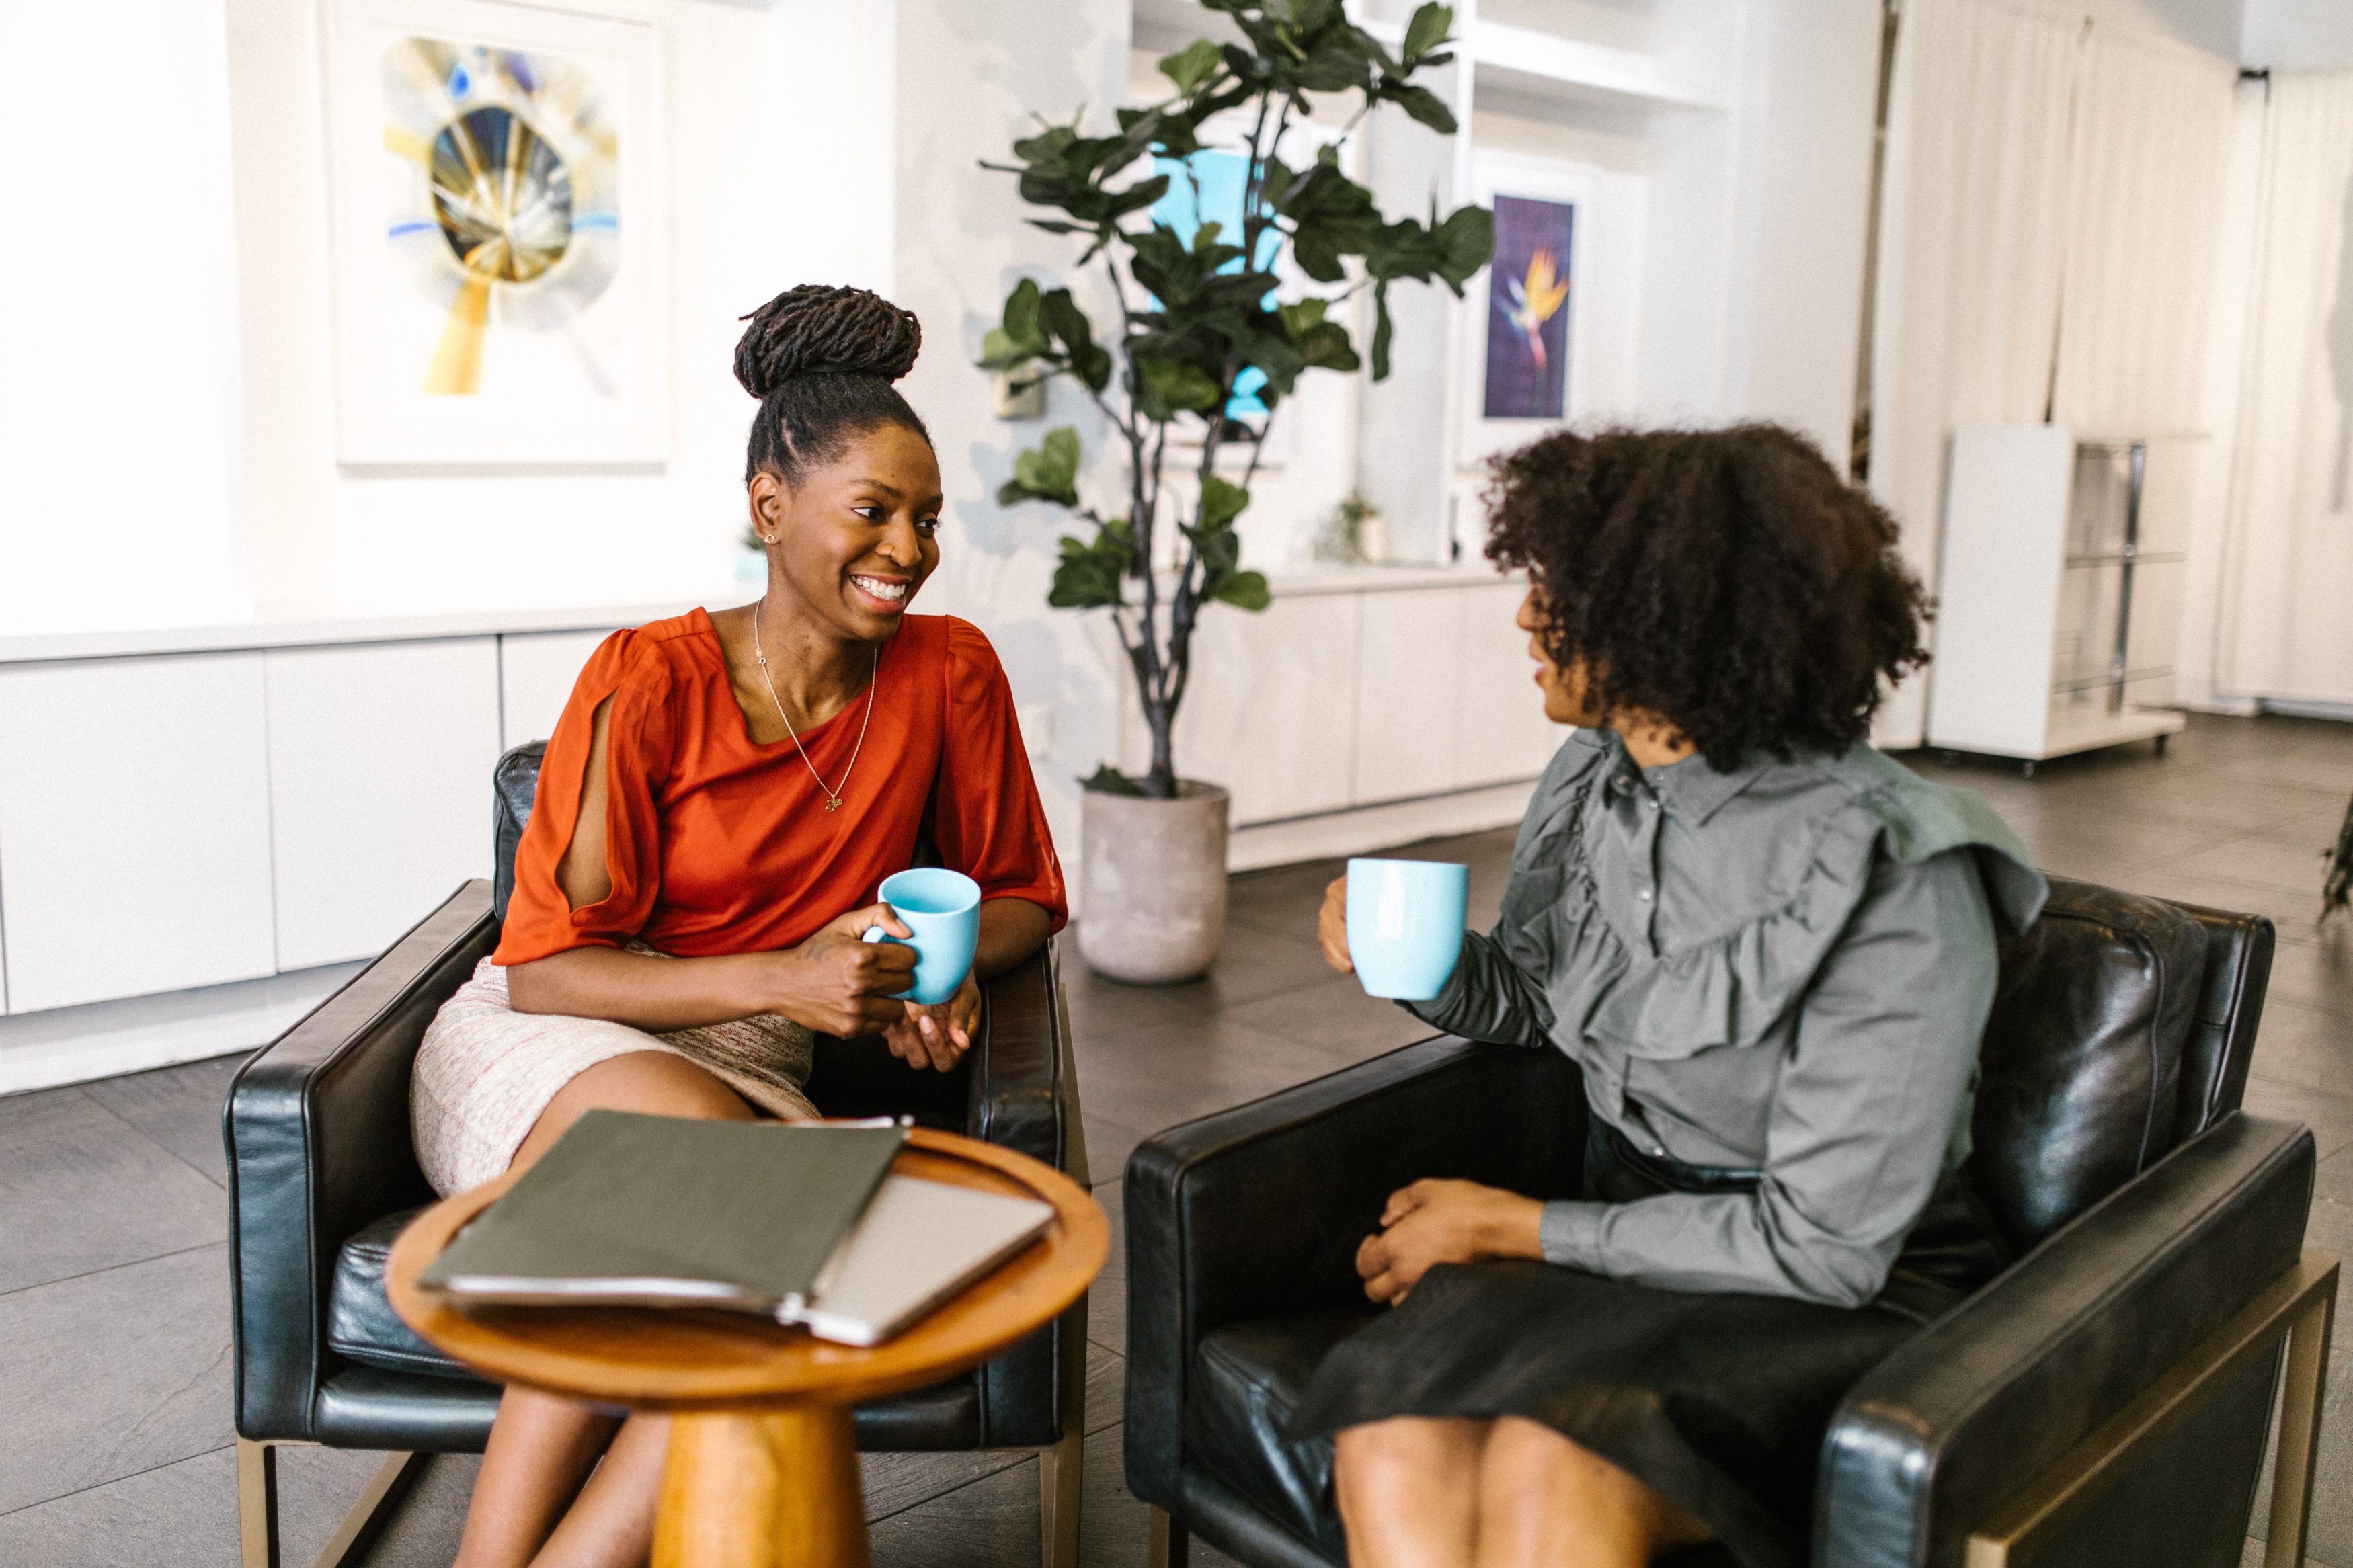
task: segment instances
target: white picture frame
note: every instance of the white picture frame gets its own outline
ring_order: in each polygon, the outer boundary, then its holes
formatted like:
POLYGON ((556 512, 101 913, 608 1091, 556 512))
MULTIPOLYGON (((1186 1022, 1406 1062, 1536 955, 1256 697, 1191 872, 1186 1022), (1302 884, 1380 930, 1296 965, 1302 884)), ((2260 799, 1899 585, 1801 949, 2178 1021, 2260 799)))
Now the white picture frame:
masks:
POLYGON ((352 468, 654 467, 668 461, 670 426, 659 42, 650 8, 622 1, 580 11, 490 0, 322 0, 338 461, 352 468), (511 220, 464 260, 458 249, 482 233, 448 197, 450 158, 462 153, 470 170, 489 148, 515 153, 486 175, 489 207, 509 202, 511 220))
POLYGON ((1482 268, 1465 288, 1461 331, 1456 335, 1457 465, 1467 468, 1574 423, 1590 405, 1597 365, 1589 317, 1598 251, 1597 219, 1606 219, 1610 204, 1602 199, 1602 183, 1597 171, 1536 156, 1482 148, 1472 153, 1472 200, 1492 209, 1500 195, 1565 204, 1576 209, 1570 234, 1569 293, 1565 306, 1567 350, 1565 403, 1559 417, 1487 418, 1484 412, 1489 329, 1493 318, 1493 267, 1482 268))

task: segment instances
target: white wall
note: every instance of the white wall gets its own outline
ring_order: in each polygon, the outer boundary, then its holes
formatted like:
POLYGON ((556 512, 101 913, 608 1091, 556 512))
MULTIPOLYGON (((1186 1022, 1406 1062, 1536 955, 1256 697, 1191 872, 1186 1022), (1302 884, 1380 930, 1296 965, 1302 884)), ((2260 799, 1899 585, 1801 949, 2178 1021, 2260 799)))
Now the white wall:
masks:
POLYGON ((250 486, 248 516, 262 611, 400 611, 614 602, 694 596, 727 582, 742 522, 741 454, 752 405, 731 378, 738 317, 785 287, 807 280, 889 285, 889 215, 876 196, 890 167, 889 55, 876 14, 884 1, 776 0, 766 6, 714 0, 659 0, 654 11, 664 39, 670 331, 674 421, 669 463, 631 469, 362 471, 336 465, 332 431, 323 101, 318 92, 285 91, 284 82, 315 79, 319 9, 312 0, 240 0, 229 61, 237 108, 236 160, 250 486))
POLYGON ((1763 0, 1753 15, 1744 77, 1739 177, 1736 195, 1734 289, 1727 348, 1728 401, 1743 416, 1783 422, 1811 437, 1841 472, 1845 468, 1853 416, 1881 30, 1880 0, 1763 0))
POLYGON ((2245 0, 2243 28, 2239 40, 2239 58, 2249 66, 2290 69, 2328 68, 2353 65, 2353 5, 2344 0, 2245 0))
POLYGON ((8 148, 12 244, 0 248, 0 634, 207 621, 239 616, 248 608, 243 552, 237 526, 238 384, 224 0, 90 0, 78 4, 0 5, 0 59, 15 68, 0 103, 0 139, 8 148))
POLYGON ((1088 454, 1081 490, 1119 506, 1120 468, 1106 447, 1104 422, 1075 386, 1055 384, 1044 420, 1003 422, 993 416, 989 376, 974 365, 982 334, 1000 318, 1004 295, 1024 276, 1071 286, 1102 329, 1113 320, 1100 273, 1071 275, 1077 251, 1065 240, 1023 226, 1013 176, 980 169, 977 160, 1009 161, 1011 142, 1035 129, 1032 110, 1060 120, 1085 105, 1091 132, 1103 133, 1124 96, 1128 68, 1129 0, 898 0, 896 33, 896 300, 922 320, 924 351, 902 389, 931 426, 946 495, 940 574, 923 591, 923 609, 963 615, 985 627, 1005 665, 1029 733, 1039 784, 1066 865, 1077 865, 1078 776, 1117 756, 1122 695, 1116 669, 1090 634, 1097 618, 1048 609, 1045 599, 1066 514, 1042 503, 1001 510, 993 500, 1017 453, 1058 424, 1076 426, 1088 454))

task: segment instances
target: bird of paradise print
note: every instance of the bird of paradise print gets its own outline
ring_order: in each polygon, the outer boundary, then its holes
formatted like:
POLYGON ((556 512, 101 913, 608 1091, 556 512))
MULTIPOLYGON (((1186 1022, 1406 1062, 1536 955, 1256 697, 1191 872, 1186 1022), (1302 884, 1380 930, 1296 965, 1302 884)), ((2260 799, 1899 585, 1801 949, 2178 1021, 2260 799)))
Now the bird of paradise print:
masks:
POLYGON ((1506 279, 1506 287, 1514 304, 1506 314, 1527 342, 1540 383, 1547 366, 1542 334, 1545 324, 1563 308, 1569 292, 1569 282, 1558 277, 1556 258, 1549 247, 1534 249, 1524 279, 1506 279))

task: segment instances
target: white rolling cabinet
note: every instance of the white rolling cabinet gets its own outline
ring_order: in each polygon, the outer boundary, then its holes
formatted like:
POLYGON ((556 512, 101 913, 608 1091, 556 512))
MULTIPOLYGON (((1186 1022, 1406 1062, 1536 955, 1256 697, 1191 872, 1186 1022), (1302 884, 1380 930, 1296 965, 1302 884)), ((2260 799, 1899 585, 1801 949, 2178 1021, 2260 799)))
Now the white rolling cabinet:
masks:
POLYGON ((612 633, 608 630, 504 635, 500 640, 500 672, 502 750, 549 737, 589 656, 612 633))
POLYGON ((1191 681, 1178 716, 1176 749, 1188 774, 1219 781, 1232 792, 1231 820, 1238 826, 1341 809, 1352 803, 1355 705, 1349 699, 1356 678, 1360 595, 1342 594, 1277 598, 1265 611, 1254 615, 1219 614, 1205 617, 1195 635, 1191 681))
POLYGON ((274 970, 263 656, 250 652, 41 664, 0 668, 0 920, 5 920, 10 1010, 22 1013, 254 978, 274 970))
POLYGON ((1527 590, 1522 584, 1502 584, 1463 589, 1461 689, 1456 748, 1459 766, 1455 785, 1465 788, 1528 778, 1541 773, 1568 731, 1544 717, 1542 695, 1534 679, 1536 667, 1528 653, 1529 636, 1514 620, 1527 590))
POLYGON ((2162 738, 2184 727, 2181 714, 2158 710, 2171 699, 2185 586, 2187 470, 2178 446, 2161 442, 2081 439, 2066 426, 1964 427, 1953 436, 1927 728, 1931 745, 2035 761, 2128 742, 2162 738))
POLYGON ((1360 805, 1433 795, 1455 789, 1461 773, 1458 755, 1464 696, 1463 625, 1471 589, 1448 588, 1363 594, 1356 690, 1356 718, 1354 799, 1360 805))
POLYGON ((492 859, 491 771, 501 749, 498 639, 477 638, 274 650, 267 653, 271 830, 277 910, 276 966, 288 971, 375 955, 438 904, 465 879, 489 875, 492 859))

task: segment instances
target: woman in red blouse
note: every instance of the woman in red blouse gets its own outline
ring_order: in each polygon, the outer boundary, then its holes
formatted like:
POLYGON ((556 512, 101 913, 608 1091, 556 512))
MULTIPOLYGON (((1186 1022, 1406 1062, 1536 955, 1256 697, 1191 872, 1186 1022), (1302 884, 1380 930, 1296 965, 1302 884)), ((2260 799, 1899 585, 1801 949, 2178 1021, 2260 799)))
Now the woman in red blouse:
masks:
MULTIPOLYGON (((746 460, 750 521, 768 547, 769 587, 757 605, 618 632, 589 659, 547 748, 500 945, 429 1028, 413 1072, 413 1119, 420 1161, 438 1190, 459 1191, 533 1159, 584 1111, 599 1107, 717 1119, 814 1114, 803 1094, 817 1035, 880 1035, 911 1065, 949 1070, 967 1050, 979 1009, 978 981, 1027 959, 1067 917, 1061 877, 998 661, 979 631, 955 618, 906 614, 938 560, 939 469, 923 425, 891 384, 912 365, 921 337, 914 317, 864 291, 802 286, 755 312, 736 354, 737 377, 760 401, 746 460), (876 896, 881 879, 913 863, 921 836, 983 888, 976 963, 958 994, 935 1008, 892 1000, 909 983, 913 949, 860 940, 875 924, 909 935, 876 896)), ((511 1388, 501 1401, 467 1521, 459 1566, 642 1563, 648 1555, 667 1429, 660 1417, 615 1418, 550 1395, 511 1388)))

